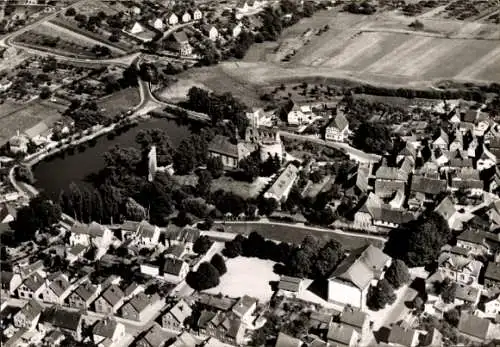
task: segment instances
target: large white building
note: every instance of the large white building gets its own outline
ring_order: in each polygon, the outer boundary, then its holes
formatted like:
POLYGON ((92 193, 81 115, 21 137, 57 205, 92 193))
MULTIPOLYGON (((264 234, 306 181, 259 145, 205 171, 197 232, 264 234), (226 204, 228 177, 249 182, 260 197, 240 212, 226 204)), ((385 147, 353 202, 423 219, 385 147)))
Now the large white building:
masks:
POLYGON ((299 169, 294 165, 290 163, 286 168, 280 175, 278 178, 264 195, 265 198, 270 199, 274 199, 279 202, 283 201, 287 198, 290 191, 298 176, 299 169))
POLYGON ((366 306, 366 299, 368 291, 371 285, 375 285, 377 281, 383 277, 386 269, 390 266, 392 259, 378 248, 372 245, 368 245, 351 252, 348 257, 341 262, 328 281, 328 301, 335 302, 343 305, 347 305, 364 310, 366 306))

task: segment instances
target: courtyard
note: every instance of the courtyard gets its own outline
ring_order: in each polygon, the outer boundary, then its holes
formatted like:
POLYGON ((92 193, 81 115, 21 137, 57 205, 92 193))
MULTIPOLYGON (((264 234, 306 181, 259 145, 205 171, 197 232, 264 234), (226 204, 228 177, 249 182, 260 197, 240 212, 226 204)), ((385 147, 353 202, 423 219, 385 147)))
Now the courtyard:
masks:
POLYGON ((274 273, 273 269, 275 262, 268 260, 264 260, 256 258, 249 258, 240 256, 235 258, 226 260, 227 273, 220 277, 220 282, 218 286, 205 291, 207 293, 216 295, 220 293, 227 296, 236 298, 244 295, 248 295, 258 299, 261 303, 269 301, 273 293, 270 282, 279 281, 280 276, 274 273))

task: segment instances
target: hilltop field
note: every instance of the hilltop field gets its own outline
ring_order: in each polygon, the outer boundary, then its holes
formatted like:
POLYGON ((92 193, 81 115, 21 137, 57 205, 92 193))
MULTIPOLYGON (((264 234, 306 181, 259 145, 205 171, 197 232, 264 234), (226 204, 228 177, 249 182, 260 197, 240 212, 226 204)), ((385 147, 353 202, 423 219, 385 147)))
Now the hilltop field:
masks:
MULTIPOLYGON (((500 81, 500 31, 498 25, 478 22, 466 22, 453 19, 435 18, 425 14, 419 17, 406 17, 393 12, 386 12, 369 16, 351 14, 334 10, 317 12, 313 17, 304 19, 284 31, 279 41, 253 44, 243 61, 224 62, 215 66, 193 69, 179 75, 183 91, 187 88, 186 82, 220 92, 229 91, 247 100, 253 100, 252 104, 258 105, 256 96, 263 86, 275 85, 308 81, 319 83, 333 83, 346 80, 390 87, 432 88, 445 79, 459 82, 488 83, 500 81), (417 30, 409 26, 417 20, 424 25, 417 30), (329 30, 320 32, 327 25, 329 30)), ((174 90, 176 86, 170 86, 170 91, 174 90)))

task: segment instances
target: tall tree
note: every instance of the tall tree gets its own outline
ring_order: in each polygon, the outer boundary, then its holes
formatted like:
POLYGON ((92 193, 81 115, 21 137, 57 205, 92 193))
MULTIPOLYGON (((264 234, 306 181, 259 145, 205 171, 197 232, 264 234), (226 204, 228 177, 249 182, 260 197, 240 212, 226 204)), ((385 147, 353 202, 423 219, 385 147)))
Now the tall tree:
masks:
POLYGON ((371 309, 376 311, 384 308, 388 304, 392 304, 396 299, 396 295, 393 288, 390 284, 386 279, 381 279, 383 280, 378 281, 377 285, 370 287, 368 294, 367 301, 367 306, 371 309))
POLYGON ((164 129, 155 128, 151 129, 142 130, 138 133, 136 137, 136 141, 140 146, 142 151, 149 151, 152 146, 156 146, 157 158, 157 162, 159 166, 163 166, 171 163, 173 150, 171 146, 169 137, 164 129))
POLYGON ((322 278, 325 278, 331 274, 343 257, 343 249, 341 244, 334 240, 330 240, 320 249, 316 256, 314 260, 314 271, 316 275, 322 278))
POLYGON ((212 177, 216 179, 223 175, 224 169, 223 163, 220 157, 212 157, 207 160, 207 170, 211 173, 212 177))
POLYGON ((396 289, 409 282, 411 278, 408 268, 402 260, 398 259, 394 259, 390 267, 386 272, 384 276, 392 286, 396 289))
POLYGON ((222 275, 226 273, 227 271, 227 269, 224 258, 219 254, 218 253, 214 255, 211 260, 211 264, 217 269, 220 275, 222 275))
POLYGON ((103 208, 104 210, 102 199, 100 192, 96 189, 95 188, 92 194, 92 207, 93 205, 92 212, 93 212, 92 217, 93 220, 99 223, 102 223, 103 219, 103 212, 104 214, 103 208))
POLYGON ((209 196, 211 187, 212 180, 212 176, 208 170, 201 170, 198 174, 198 180, 196 188, 198 195, 204 198, 206 198, 209 196))
POLYGON ((71 202, 71 205, 73 209, 73 217, 78 220, 82 222, 82 210, 83 206, 82 201, 82 194, 80 189, 77 184, 73 182, 69 185, 68 194, 69 198, 71 202))

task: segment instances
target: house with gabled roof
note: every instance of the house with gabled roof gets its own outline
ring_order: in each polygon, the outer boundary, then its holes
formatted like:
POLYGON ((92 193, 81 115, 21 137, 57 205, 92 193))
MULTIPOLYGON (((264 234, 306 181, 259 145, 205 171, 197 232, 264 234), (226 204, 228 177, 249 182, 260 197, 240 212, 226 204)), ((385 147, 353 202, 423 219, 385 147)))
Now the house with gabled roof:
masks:
POLYGON ((83 315, 79 312, 75 311, 69 311, 55 306, 45 310, 42 315, 40 319, 41 331, 47 332, 56 329, 60 329, 64 333, 71 335, 76 341, 82 341, 82 327, 84 319, 83 315))
POLYGON ((244 333, 246 329, 246 325, 234 313, 230 312, 229 313, 220 311, 215 312, 203 310, 198 321, 198 325, 201 333, 205 335, 214 337, 225 343, 236 344, 238 345, 243 343, 244 333))
POLYGON ((153 26, 156 30, 163 31, 164 27, 164 23, 162 18, 156 18, 153 22, 153 26))
POLYGON ((137 229, 135 235, 135 239, 134 244, 141 248, 153 248, 157 246, 159 241, 160 233, 160 229, 156 226, 151 224, 144 220, 137 225, 137 229))
POLYGON ((95 258, 100 259, 106 252, 112 242, 113 234, 110 229, 96 222, 88 224, 75 223, 71 228, 70 243, 71 247, 80 246, 84 248, 95 247, 97 250, 95 258))
POLYGON ((493 262, 489 261, 484 274, 484 287, 491 293, 496 293, 500 292, 500 264, 495 262, 493 262))
POLYGON ((438 271, 442 272, 447 277, 456 282, 469 285, 473 284, 477 286, 480 273, 483 266, 481 262, 476 260, 469 255, 466 249, 454 246, 441 253, 438 259, 438 271), (464 256, 464 251, 466 252, 464 256))
POLYGON ((382 198, 388 198, 390 197, 399 190, 404 191, 408 180, 408 172, 398 167, 390 167, 383 165, 378 168, 375 174, 375 194, 382 198))
POLYGON ((346 325, 353 327, 360 335, 362 339, 364 337, 370 332, 370 318, 367 313, 348 305, 344 309, 339 318, 340 323, 346 325))
POLYGON ((461 313, 460 319, 458 325, 458 329, 459 333, 474 342, 484 342, 491 338, 493 326, 488 319, 478 317, 465 311, 461 313))
POLYGON ((449 146, 449 137, 447 133, 442 129, 440 129, 440 133, 438 137, 432 142, 432 149, 434 150, 438 148, 442 150, 443 151, 448 150, 449 146))
POLYGON ((231 141, 228 137, 220 135, 216 135, 210 142, 208 146, 209 157, 218 157, 222 159, 223 164, 226 169, 233 169, 238 168, 239 164, 241 160, 247 157, 252 153, 255 148, 246 143, 242 141, 236 141, 236 143, 231 142, 231 141))
POLYGON ((125 334, 125 326, 117 321, 111 317, 107 317, 107 318, 100 320, 93 326, 92 330, 93 342, 98 345, 102 344, 106 346, 106 347, 117 346, 119 342, 124 340, 125 334))
POLYGON ((193 20, 197 21, 202 19, 203 17, 203 15, 202 11, 197 8, 193 11, 192 19, 193 17, 193 20))
POLYGON ((67 297, 69 296, 73 288, 70 283, 67 276, 60 272, 48 276, 46 285, 43 292, 43 301, 47 303, 52 303, 62 305, 67 297))
POLYGON ((164 329, 178 330, 182 329, 187 318, 191 316, 193 312, 190 305, 186 300, 180 299, 177 303, 168 310, 162 317, 162 325, 164 329))
POLYGON ((352 251, 339 265, 328 280, 328 301, 335 302, 346 305, 350 305, 357 308, 364 309, 366 306, 366 297, 370 286, 375 282, 382 278, 386 269, 390 266, 392 259, 380 249, 371 244, 352 251))
POLYGON ((329 343, 335 346, 353 347, 357 346, 361 339, 360 334, 351 326, 339 323, 332 322, 329 327, 327 335, 327 339, 329 343))
POLYGON ((187 23, 191 21, 192 19, 192 17, 190 13, 186 11, 187 12, 184 12, 181 18, 181 19, 183 23, 187 23))
POLYGON ((479 302, 481 296, 482 288, 476 284, 474 285, 468 285, 461 283, 457 283, 456 290, 454 300, 454 304, 458 306, 461 305, 466 305, 471 308, 475 309, 479 302))
POLYGON ((326 128, 325 131, 325 140, 328 141, 344 142, 347 138, 349 134, 349 123, 343 111, 338 110, 334 118, 326 128))
POLYGON ((163 330, 157 323, 153 323, 153 326, 147 331, 145 335, 136 342, 136 347, 165 347, 165 342, 171 339, 171 334, 163 330))
POLYGON ((447 196, 441 201, 435 209, 434 212, 438 214, 445 219, 448 223, 450 227, 453 225, 454 219, 454 214, 457 212, 454 204, 452 200, 447 196))
POLYGON ((100 294, 101 290, 101 285, 94 285, 89 281, 84 281, 68 296, 67 300, 69 307, 74 308, 80 309, 87 310, 89 309, 92 302, 97 299, 100 294))
POLYGON ((41 295, 42 295, 46 285, 45 279, 37 272, 34 272, 30 277, 26 278, 23 282, 17 289, 17 294, 20 299, 32 299, 30 298, 38 299, 42 299, 41 295))
POLYGON ((437 195, 444 193, 447 189, 447 184, 446 180, 430 178, 424 176, 418 175, 414 175, 412 179, 410 191, 410 197, 408 202, 409 206, 414 208, 418 208, 422 207, 425 203, 432 203, 437 195))
POLYGON ((252 320, 252 315, 257 307, 258 300, 254 298, 247 295, 245 295, 240 298, 232 308, 232 312, 240 319, 244 322, 248 323, 252 320))
POLYGON ((169 45, 171 49, 179 53, 179 55, 184 56, 188 56, 192 54, 193 49, 189 42, 189 40, 186 34, 183 30, 175 32, 172 35, 172 40, 168 41, 168 45, 169 45))
POLYGON ((96 299, 94 303, 95 312, 104 314, 115 313, 118 311, 119 307, 121 307, 124 301, 124 293, 116 284, 112 284, 103 292, 101 296, 96 299))
POLYGON ((210 40, 214 42, 219 38, 219 32, 215 26, 214 25, 210 25, 206 24, 208 25, 202 25, 202 32, 206 35, 207 35, 210 40))
POLYGON ((19 286, 21 285, 22 281, 20 274, 12 272, 5 271, 1 271, 0 275, 1 287, 1 297, 6 298, 14 294, 19 286))
POLYGON ((183 260, 171 257, 165 257, 162 269, 163 273, 163 277, 165 281, 176 284, 180 282, 185 279, 189 271, 189 265, 183 260))
POLYGON ((174 13, 171 13, 169 17, 168 15, 168 24, 172 26, 176 25, 177 23, 178 25, 179 20, 178 16, 174 13))
POLYGON ((282 332, 280 332, 276 341, 275 347, 301 347, 304 343, 299 339, 289 335, 282 332))
POLYGON ((154 306, 157 302, 161 300, 158 294, 154 294, 149 296, 144 293, 145 292, 141 292, 136 295, 128 302, 121 307, 120 311, 122 318, 138 321, 138 322, 145 321, 146 316, 150 307, 154 306))
POLYGON ((301 293, 303 291, 304 287, 304 280, 301 278, 286 276, 282 276, 278 285, 278 289, 286 294, 297 295, 301 293))
POLYGON ((35 329, 37 325, 43 311, 43 307, 34 299, 32 299, 23 306, 21 310, 16 313, 13 317, 13 323, 15 327, 19 328, 23 328, 29 330, 35 329))
POLYGON ((468 249, 472 254, 477 255, 490 255, 494 254, 496 250, 500 249, 500 237, 496 234, 480 230, 467 229, 463 232, 457 236, 457 246, 468 249))
POLYGON ((419 343, 419 332, 415 329, 408 327, 404 327, 399 324, 394 324, 390 332, 388 339, 388 344, 391 345, 409 347, 416 347, 419 343))

